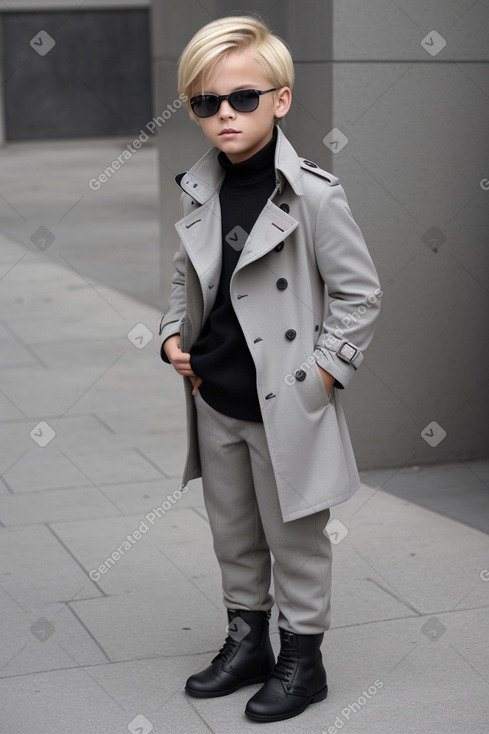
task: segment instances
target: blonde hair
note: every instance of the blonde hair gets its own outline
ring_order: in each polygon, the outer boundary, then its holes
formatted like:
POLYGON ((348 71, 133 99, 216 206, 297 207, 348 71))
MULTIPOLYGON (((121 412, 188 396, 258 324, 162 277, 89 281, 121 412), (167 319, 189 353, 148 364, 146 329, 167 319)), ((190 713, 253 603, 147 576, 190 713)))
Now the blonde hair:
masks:
POLYGON ((295 75, 291 54, 284 41, 273 34, 261 20, 251 16, 230 16, 213 21, 202 28, 194 35, 181 54, 178 69, 178 90, 192 118, 196 119, 190 107, 190 101, 192 85, 230 52, 249 49, 252 55, 260 64, 272 87, 293 87, 295 75))

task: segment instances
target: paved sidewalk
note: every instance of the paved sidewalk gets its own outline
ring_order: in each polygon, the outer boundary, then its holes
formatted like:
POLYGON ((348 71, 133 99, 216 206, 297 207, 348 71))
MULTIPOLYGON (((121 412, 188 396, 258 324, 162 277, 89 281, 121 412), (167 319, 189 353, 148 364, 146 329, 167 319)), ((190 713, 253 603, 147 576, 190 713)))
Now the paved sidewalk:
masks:
POLYGON ((97 177, 125 150, 133 137, 29 141, 9 143, 0 149, 0 232, 32 250, 31 237, 40 225, 47 227, 56 240, 44 250, 45 259, 62 262, 63 258, 78 271, 90 279, 94 278, 156 307, 161 307, 158 201, 158 162, 156 142, 152 137, 104 184, 97 183, 97 177), (99 188, 91 189, 94 179, 99 188))
MULTIPOLYGON (((64 262, 4 238, 0 239, 0 417, 0 611, 1 615, 0 676, 1 731, 6 734, 107 734, 125 732, 245 734, 261 726, 245 719, 243 709, 255 686, 222 699, 192 700, 182 692, 186 677, 206 664, 222 643, 225 624, 218 571, 198 481, 180 495, 179 482, 185 447, 183 397, 179 376, 159 361, 156 336, 160 315, 156 309, 93 280, 87 281, 64 262)), ((322 645, 331 685, 327 701, 310 707, 300 718, 263 726, 267 732, 394 734, 416 732, 487 732, 489 689, 487 642, 489 630, 489 546, 486 534, 365 485, 350 502, 336 508, 333 626, 322 645)), ((487 463, 474 462, 474 472, 487 471, 487 463)), ((274 615, 272 640, 276 650, 278 637, 274 615)))

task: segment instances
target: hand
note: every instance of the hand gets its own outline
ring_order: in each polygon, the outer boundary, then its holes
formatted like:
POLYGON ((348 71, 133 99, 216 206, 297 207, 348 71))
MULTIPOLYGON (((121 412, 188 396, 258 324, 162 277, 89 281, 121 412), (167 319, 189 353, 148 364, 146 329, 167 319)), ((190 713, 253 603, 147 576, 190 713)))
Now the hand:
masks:
POLYGON ((317 363, 318 370, 319 368, 320 375, 323 381, 328 397, 331 395, 332 389, 335 382, 335 378, 331 374, 325 370, 317 363))
POLYGON ((174 335, 165 340, 163 347, 164 351, 170 362, 177 372, 183 376, 190 378, 193 386, 192 395, 196 394, 203 380, 194 373, 190 365, 190 354, 182 352, 180 348, 180 335, 174 335))

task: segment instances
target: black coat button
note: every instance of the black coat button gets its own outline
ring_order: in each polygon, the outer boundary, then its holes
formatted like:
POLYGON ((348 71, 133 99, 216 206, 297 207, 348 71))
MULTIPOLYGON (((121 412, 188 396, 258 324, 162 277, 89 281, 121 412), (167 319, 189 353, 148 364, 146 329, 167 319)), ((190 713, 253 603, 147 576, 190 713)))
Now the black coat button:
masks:
POLYGON ((295 372, 295 376, 297 380, 298 381, 304 381, 306 378, 306 372, 303 370, 298 370, 295 372))
POLYGON ((297 334, 296 330, 292 329, 288 329, 285 334, 286 338, 290 341, 294 340, 296 338, 297 334))
POLYGON ((290 208, 288 204, 286 203, 284 203, 280 205, 280 209, 284 211, 285 213, 289 213, 290 212, 290 208))
POLYGON ((283 278, 279 278, 276 283, 277 288, 280 290, 284 290, 288 287, 288 283, 287 279, 283 278))
POLYGON ((284 242, 280 242, 282 243, 277 244, 274 249, 276 252, 280 252, 284 247, 284 242))

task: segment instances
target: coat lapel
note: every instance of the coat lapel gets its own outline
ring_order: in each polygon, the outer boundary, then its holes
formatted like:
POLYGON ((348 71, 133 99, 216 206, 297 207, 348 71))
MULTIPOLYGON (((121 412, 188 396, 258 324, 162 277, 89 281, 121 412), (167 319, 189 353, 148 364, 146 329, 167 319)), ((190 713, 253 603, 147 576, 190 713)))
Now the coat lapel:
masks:
POLYGON ((298 221, 282 210, 272 202, 268 201, 255 223, 246 242, 235 270, 235 273, 261 257, 271 250, 293 232, 298 225, 298 221))
POLYGON ((222 242, 221 213, 218 193, 205 204, 199 207, 193 212, 177 222, 175 226, 185 249, 197 274, 201 286, 204 306, 203 310, 202 323, 206 320, 215 301, 221 272, 222 260, 222 242))

